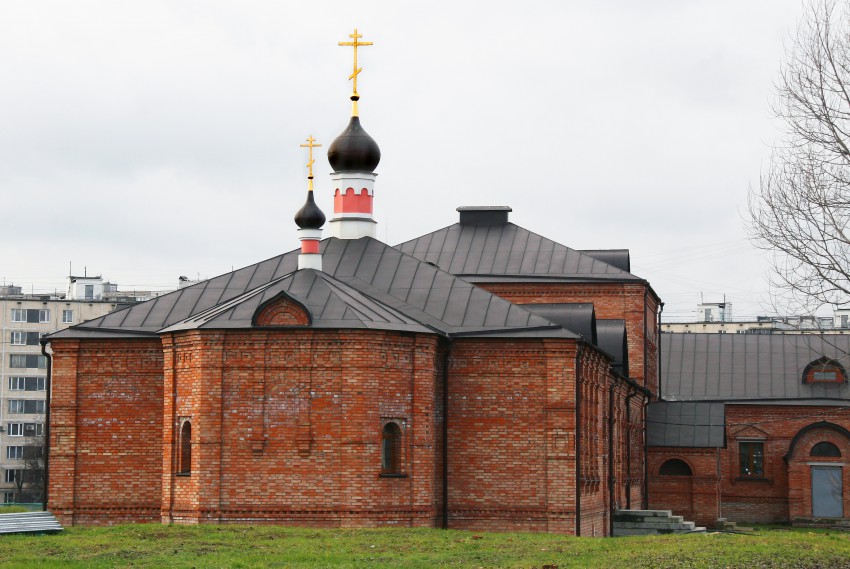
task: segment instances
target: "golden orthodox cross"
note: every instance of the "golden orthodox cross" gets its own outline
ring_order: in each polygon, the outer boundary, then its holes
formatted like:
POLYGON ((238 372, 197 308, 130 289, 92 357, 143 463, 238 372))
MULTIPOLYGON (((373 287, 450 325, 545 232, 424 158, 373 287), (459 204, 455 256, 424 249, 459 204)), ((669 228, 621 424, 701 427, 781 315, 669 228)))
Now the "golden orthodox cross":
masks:
POLYGON ((359 97, 357 90, 357 76, 362 70, 362 68, 358 68, 357 63, 357 48, 360 46, 369 46, 373 45, 373 42, 360 42, 359 39, 363 37, 362 34, 358 34, 356 27, 353 34, 349 34, 349 37, 354 41, 346 42, 338 42, 338 46, 348 46, 353 47, 353 71, 349 78, 349 79, 353 79, 353 89, 352 98, 356 101, 355 97, 359 97))
POLYGON ((306 139, 308 144, 301 144, 300 147, 305 147, 309 149, 309 160, 307 164, 308 169, 309 191, 313 191, 313 172, 312 167, 315 162, 313 158, 313 148, 321 147, 321 144, 313 144, 317 141, 311 135, 306 139))

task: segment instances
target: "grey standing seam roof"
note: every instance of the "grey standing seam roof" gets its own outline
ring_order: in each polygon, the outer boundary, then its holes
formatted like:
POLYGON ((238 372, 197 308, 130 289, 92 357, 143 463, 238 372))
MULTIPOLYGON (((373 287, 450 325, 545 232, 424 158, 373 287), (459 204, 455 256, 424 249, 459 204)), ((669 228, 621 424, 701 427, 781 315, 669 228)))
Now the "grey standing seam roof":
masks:
MULTIPOLYGON (((523 281, 530 277, 554 280, 584 280, 641 281, 643 280, 603 260, 607 255, 597 252, 586 254, 555 242, 512 223, 493 225, 466 225, 458 223, 397 245, 401 251, 473 282, 506 280, 522 277, 523 281)), ((627 261, 627 252, 626 259, 621 255, 612 254, 619 265, 627 261)))
POLYGON ((627 334, 625 320, 621 319, 598 319, 596 323, 598 342, 598 347, 605 352, 611 355, 613 359, 612 366, 614 371, 623 375, 628 375, 628 349, 627 334))
POLYGON ((597 346, 597 324, 593 303, 536 303, 534 304, 524 304, 523 307, 551 321, 562 325, 568 329, 579 334, 589 343, 597 346))
POLYGON ((162 332, 198 328, 248 328, 257 308, 264 302, 285 293, 309 309, 314 327, 365 328, 436 332, 449 335, 498 334, 502 336, 579 338, 576 334, 538 315, 372 238, 349 240, 330 238, 322 241, 323 271, 297 270, 298 250, 293 251, 55 333, 52 337, 75 337, 79 334, 88 335, 91 331, 155 335, 162 332))
POLYGON ((663 398, 669 401, 714 401, 789 404, 796 402, 821 402, 850 406, 850 382, 805 384, 802 379, 803 371, 810 362, 825 356, 850 369, 850 336, 809 334, 666 334, 661 334, 661 384, 663 398))
POLYGON ((725 447, 725 407, 723 403, 713 402, 660 402, 651 402, 647 408, 647 447, 677 447, 720 448, 725 447))

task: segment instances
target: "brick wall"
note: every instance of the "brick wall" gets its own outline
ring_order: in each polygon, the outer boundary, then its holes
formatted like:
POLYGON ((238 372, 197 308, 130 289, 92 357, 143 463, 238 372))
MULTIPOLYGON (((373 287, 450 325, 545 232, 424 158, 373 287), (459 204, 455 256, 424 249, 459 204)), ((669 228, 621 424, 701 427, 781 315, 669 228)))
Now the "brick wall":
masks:
POLYGON ((449 528, 474 529, 574 532, 576 511, 575 464, 575 382, 576 342, 572 340, 557 341, 527 340, 523 341, 467 339, 453 341, 449 363, 448 434, 449 528))
POLYGON ((168 466, 164 471, 163 520, 180 522, 217 521, 233 523, 290 523, 302 525, 341 526, 379 525, 432 526, 441 524, 441 468, 439 445, 442 434, 440 361, 437 336, 369 331, 289 330, 181 333, 166 341, 166 349, 173 343, 175 357, 165 361, 176 368, 166 375, 166 391, 174 391, 172 401, 166 394, 166 448, 168 466), (381 476, 381 431, 387 422, 396 422, 402 431, 402 476, 381 476), (193 451, 191 476, 175 474, 179 424, 186 420, 192 420, 193 451))
POLYGON ((642 457, 633 451, 642 439, 642 398, 610 373, 609 360, 596 349, 573 340, 457 339, 447 344, 435 335, 392 332, 270 328, 249 330, 177 332, 154 340, 98 341, 55 341, 54 393, 52 427, 51 506, 67 524, 162 520, 167 523, 286 523, 323 526, 443 526, 443 448, 448 455, 448 527, 484 530, 519 530, 606 535, 609 525, 609 505, 639 498, 642 457), (400 476, 381 476, 382 428, 391 421, 401 427, 400 476), (191 424, 191 469, 180 473, 181 428, 191 424), (576 397, 581 401, 581 441, 576 440, 576 397), (443 406, 444 368, 448 373, 447 410, 443 406), (450 443, 443 446, 444 418, 450 443))
POLYGON ((99 341, 52 340, 53 366, 50 421, 49 508, 65 524, 104 524, 158 520, 160 503, 162 388, 162 350, 159 338, 148 340, 143 339, 99 341))
POLYGON ((629 377, 655 393, 658 389, 657 369, 658 351, 658 333, 655 316, 659 302, 645 283, 532 283, 476 283, 481 287, 510 301, 519 304, 548 303, 593 303, 597 319, 624 319, 626 324, 629 358, 629 377))

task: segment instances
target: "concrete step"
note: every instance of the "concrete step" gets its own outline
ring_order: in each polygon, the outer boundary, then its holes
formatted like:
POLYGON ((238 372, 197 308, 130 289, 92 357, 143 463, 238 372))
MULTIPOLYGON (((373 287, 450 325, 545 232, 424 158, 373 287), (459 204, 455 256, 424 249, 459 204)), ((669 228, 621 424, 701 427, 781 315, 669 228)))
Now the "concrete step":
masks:
POLYGON ((617 516, 632 517, 668 517, 672 515, 672 511, 668 510, 616 510, 614 516, 615 514, 615 520, 617 516))
POLYGON ((692 533, 698 531, 705 531, 705 527, 697 527, 694 522, 684 521, 683 516, 674 516, 670 510, 621 510, 614 513, 614 536, 639 535, 651 535, 675 533, 692 533))

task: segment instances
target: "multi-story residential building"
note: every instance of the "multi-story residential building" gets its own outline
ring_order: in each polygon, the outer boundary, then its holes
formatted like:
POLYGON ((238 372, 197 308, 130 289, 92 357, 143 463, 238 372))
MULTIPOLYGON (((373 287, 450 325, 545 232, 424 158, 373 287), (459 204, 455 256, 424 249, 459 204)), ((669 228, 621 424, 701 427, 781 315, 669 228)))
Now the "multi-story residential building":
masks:
POLYGON ((41 501, 43 453, 46 409, 47 356, 43 355, 39 339, 44 335, 104 315, 120 307, 156 296, 161 293, 147 291, 119 292, 116 284, 103 281, 102 277, 81 277, 69 276, 66 294, 23 294, 20 286, 0 286, 0 328, 3 334, 0 346, 0 498, 4 503, 41 501))

